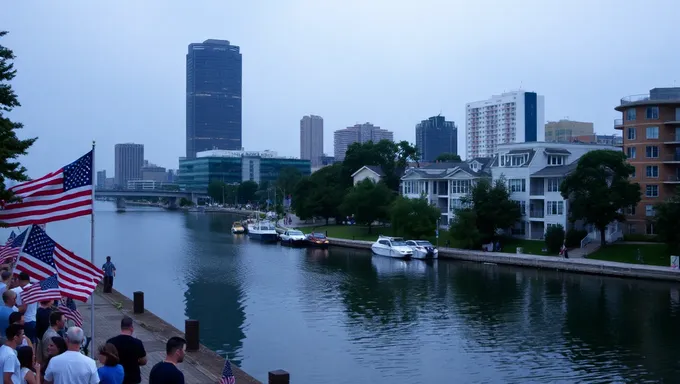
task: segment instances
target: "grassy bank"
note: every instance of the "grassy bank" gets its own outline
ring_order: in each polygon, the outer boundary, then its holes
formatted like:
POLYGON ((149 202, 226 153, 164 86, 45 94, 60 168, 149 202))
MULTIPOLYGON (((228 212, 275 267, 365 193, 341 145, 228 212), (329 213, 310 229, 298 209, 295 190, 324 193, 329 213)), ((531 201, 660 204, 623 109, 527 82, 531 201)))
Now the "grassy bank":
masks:
POLYGON ((610 261, 637 264, 654 265, 659 266, 670 266, 670 255, 665 244, 613 244, 599 249, 587 257, 591 259, 610 261), (638 259, 638 253, 641 257, 641 260, 638 259))

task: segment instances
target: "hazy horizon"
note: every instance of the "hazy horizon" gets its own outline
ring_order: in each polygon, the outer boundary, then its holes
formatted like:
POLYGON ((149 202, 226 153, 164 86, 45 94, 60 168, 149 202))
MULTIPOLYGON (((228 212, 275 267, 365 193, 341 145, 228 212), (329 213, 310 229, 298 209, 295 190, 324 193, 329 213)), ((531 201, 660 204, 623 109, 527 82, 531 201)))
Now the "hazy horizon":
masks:
POLYGON ((621 115, 613 110, 623 96, 648 92, 650 88, 675 86, 678 75, 678 54, 673 48, 675 14, 680 14, 680 3, 662 0, 638 3, 572 1, 555 3, 535 0, 473 2, 434 0, 402 2, 349 0, 268 2, 258 0, 242 3, 201 0, 189 3, 157 0, 95 3, 82 0, 66 2, 13 2, 3 5, 0 30, 10 31, 0 42, 15 52, 17 76, 11 83, 22 105, 8 116, 26 125, 19 136, 40 138, 22 161, 34 178, 71 162, 90 149, 92 139, 97 141, 96 169, 113 174, 114 143, 144 143, 146 160, 174 170, 185 151, 185 58, 188 44, 219 38, 240 46, 243 57, 243 145, 248 151, 271 149, 285 156, 299 156, 299 120, 310 113, 324 117, 324 152, 333 155, 333 131, 367 121, 394 132, 395 140, 415 141, 415 124, 440 113, 458 125, 458 152, 465 157, 465 104, 519 88, 545 95, 545 122, 564 119, 593 122, 597 133, 614 134, 613 120, 621 115))

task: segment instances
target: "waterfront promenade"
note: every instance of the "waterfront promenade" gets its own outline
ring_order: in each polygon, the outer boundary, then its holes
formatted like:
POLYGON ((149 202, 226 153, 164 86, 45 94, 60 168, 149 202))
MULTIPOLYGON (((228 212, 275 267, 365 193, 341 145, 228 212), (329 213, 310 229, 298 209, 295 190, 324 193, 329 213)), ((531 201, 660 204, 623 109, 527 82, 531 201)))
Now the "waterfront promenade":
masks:
MULTIPOLYGON (((135 336, 143 342, 147 353, 148 362, 145 366, 141 367, 142 383, 148 383, 148 379, 151 368, 157 363, 165 359, 165 345, 168 339, 173 336, 183 337, 184 333, 146 310, 144 314, 134 314, 131 300, 116 291, 110 294, 103 294, 98 288, 93 295, 95 306, 95 339, 89 350, 94 350, 108 339, 120 333, 120 320, 125 315, 131 316, 135 323, 135 336)), ((224 363, 224 359, 212 351, 201 345, 199 351, 186 353, 185 361, 178 366, 183 373, 187 384, 195 384, 218 383, 224 363)), ((237 383, 253 384, 260 383, 233 364, 232 368, 237 383)), ((84 321, 83 328, 88 334, 90 329, 90 314, 89 303, 79 306, 84 321)))

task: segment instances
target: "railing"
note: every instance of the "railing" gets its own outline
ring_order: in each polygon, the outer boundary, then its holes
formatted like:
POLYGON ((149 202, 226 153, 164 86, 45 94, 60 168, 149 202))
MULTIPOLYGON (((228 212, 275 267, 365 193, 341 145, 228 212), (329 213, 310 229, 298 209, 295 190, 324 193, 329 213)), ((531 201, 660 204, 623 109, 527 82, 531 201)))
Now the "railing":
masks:
POLYGON ((676 162, 674 161, 680 162, 680 154, 671 154, 669 155, 663 155, 661 158, 662 161, 667 162, 676 162))
POLYGON ((544 210, 538 210, 534 209, 529 211, 529 217, 532 218, 544 218, 545 213, 544 210))
POLYGON ((621 105, 631 104, 633 103, 649 101, 676 101, 680 102, 680 97, 677 95, 672 95, 656 94, 653 98, 648 94, 640 94, 636 95, 632 95, 621 98, 621 105))
POLYGON ((614 121, 614 125, 615 129, 617 127, 623 126, 623 119, 615 119, 614 121))
POLYGON ((680 182, 680 176, 674 176, 670 175, 672 176, 667 176, 666 182, 667 181, 676 182, 680 182))
POLYGON ((592 241, 592 240, 589 233, 588 235, 581 240, 580 244, 580 248, 583 248, 592 241))
POLYGON ((533 188, 535 187, 530 187, 530 196, 543 196, 544 194, 544 188, 539 187, 533 188))

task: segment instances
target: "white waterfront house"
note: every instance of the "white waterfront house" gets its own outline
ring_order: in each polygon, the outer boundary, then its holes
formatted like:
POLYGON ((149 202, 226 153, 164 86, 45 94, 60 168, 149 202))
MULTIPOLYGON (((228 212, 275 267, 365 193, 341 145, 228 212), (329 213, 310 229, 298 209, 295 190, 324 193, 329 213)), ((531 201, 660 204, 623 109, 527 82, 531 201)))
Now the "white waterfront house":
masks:
POLYGON ((408 168, 401 179, 401 192, 404 197, 414 198, 425 197, 430 203, 436 205, 440 210, 442 217, 439 225, 447 225, 452 220, 455 210, 461 206, 460 199, 468 194, 472 185, 481 178, 491 178, 490 166, 494 158, 477 158, 468 161, 460 162, 449 162, 435 163, 419 168, 408 168))
POLYGON ((380 166, 367 165, 362 167, 351 175, 353 181, 353 185, 355 185, 361 181, 365 179, 370 179, 377 184, 385 175, 380 166))
POLYGON ((568 202, 563 199, 560 193, 560 184, 568 174, 576 168, 579 158, 589 151, 598 150, 614 150, 612 146, 592 144, 531 142, 525 143, 499 144, 491 168, 491 174, 494 181, 501 178, 505 179, 511 194, 511 199, 517 201, 522 210, 523 217, 512 229, 512 234, 518 237, 523 237, 527 239, 542 239, 547 229, 551 226, 560 224, 568 230, 568 202))

